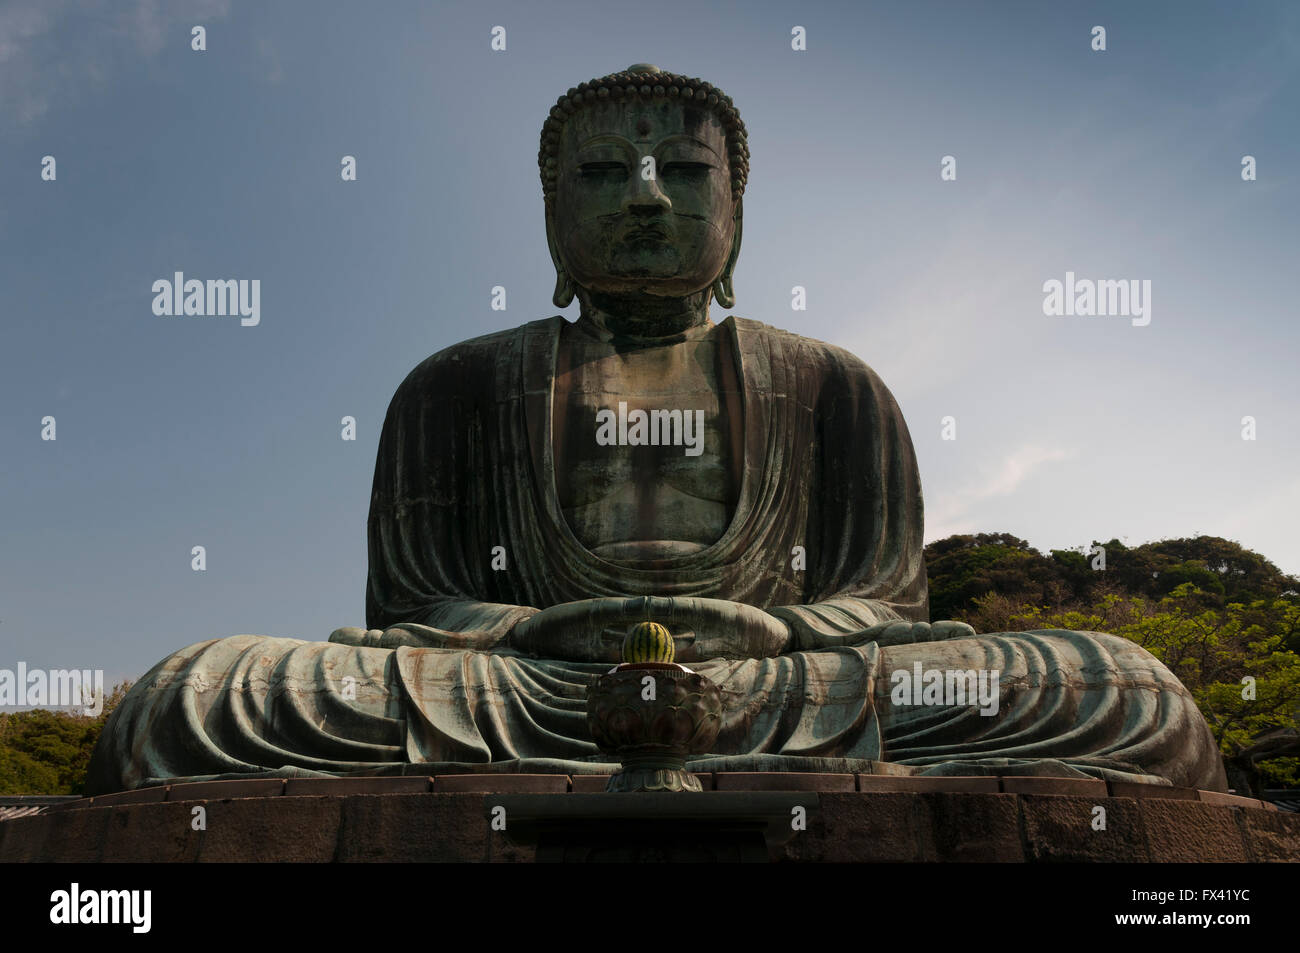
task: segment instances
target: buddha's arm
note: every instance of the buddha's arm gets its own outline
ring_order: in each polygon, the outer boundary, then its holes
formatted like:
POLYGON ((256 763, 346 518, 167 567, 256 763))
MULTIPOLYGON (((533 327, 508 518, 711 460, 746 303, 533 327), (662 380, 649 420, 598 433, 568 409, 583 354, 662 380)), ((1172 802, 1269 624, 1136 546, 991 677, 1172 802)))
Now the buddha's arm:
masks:
POLYGON ((875 626, 903 619, 896 608, 882 601, 849 596, 844 596, 813 604, 770 607, 767 611, 772 615, 786 622, 792 632, 790 651, 819 648, 851 641, 854 635, 875 626))
MULTIPOLYGON (((799 362, 809 368, 799 381, 815 388, 803 395, 814 408, 811 479, 807 488, 806 522, 801 524, 801 540, 807 540, 807 575, 800 581, 809 603, 768 607, 768 612, 789 624, 792 651, 872 641, 888 630, 893 638, 913 623, 923 624, 928 617, 927 587, 922 547, 923 509, 919 472, 910 435, 895 399, 875 372, 848 351, 825 345, 805 351, 799 362)), ((927 638, 933 633, 918 629, 918 637, 927 638)))
MULTIPOLYGON (((500 508, 514 502, 501 487, 502 457, 489 437, 498 404, 498 370, 492 361, 501 348, 488 339, 474 339, 433 355, 412 371, 397 389, 386 415, 378 446, 368 523, 368 568, 365 644, 412 644, 489 649, 503 644, 513 627, 539 611, 509 590, 517 569, 512 554, 509 563, 496 564, 497 545, 512 542, 496 520, 500 508)), ((358 638, 349 628, 337 640, 358 638)))
POLYGON ((848 597, 806 606, 772 607, 768 612, 786 621, 792 632, 790 651, 810 650, 846 645, 856 645, 874 642, 882 646, 970 637, 976 633, 967 623, 947 621, 933 623, 903 619, 894 607, 885 602, 848 597))
POLYGON ((503 640, 518 623, 536 614, 538 610, 532 607, 458 599, 444 598, 437 601, 416 614, 409 622, 456 632, 478 632, 490 635, 497 640, 503 640))
POLYGON ((389 623, 383 628, 344 627, 334 631, 328 640, 332 642, 371 647, 392 648, 407 646, 434 648, 489 650, 506 645, 509 635, 517 624, 536 615, 538 610, 531 607, 446 599, 412 613, 408 619, 389 623))
MULTIPOLYGON (((454 521, 437 512, 437 507, 422 501, 413 501, 400 510, 373 506, 371 517, 371 567, 367 595, 367 621, 372 628, 420 627, 457 635, 446 647, 490 649, 502 644, 516 625, 538 613, 537 607, 471 598, 477 583, 487 588, 465 569, 466 555, 451 541, 444 547, 430 547, 424 530, 446 526, 454 521)), ((436 644, 425 638, 417 644, 436 644)))

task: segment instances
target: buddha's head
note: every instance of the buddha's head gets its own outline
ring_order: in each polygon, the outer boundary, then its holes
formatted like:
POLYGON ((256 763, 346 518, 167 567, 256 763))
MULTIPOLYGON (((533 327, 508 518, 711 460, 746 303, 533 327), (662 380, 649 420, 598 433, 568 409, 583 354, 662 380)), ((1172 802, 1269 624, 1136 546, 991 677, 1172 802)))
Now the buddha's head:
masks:
POLYGON ((712 294, 724 308, 734 305, 731 278, 741 241, 742 195, 749 170, 745 127, 730 99, 711 85, 643 64, 578 86, 561 98, 543 126, 539 159, 545 201, 547 237, 557 272, 556 306, 567 307, 576 292, 624 298, 642 296, 673 299, 712 294))

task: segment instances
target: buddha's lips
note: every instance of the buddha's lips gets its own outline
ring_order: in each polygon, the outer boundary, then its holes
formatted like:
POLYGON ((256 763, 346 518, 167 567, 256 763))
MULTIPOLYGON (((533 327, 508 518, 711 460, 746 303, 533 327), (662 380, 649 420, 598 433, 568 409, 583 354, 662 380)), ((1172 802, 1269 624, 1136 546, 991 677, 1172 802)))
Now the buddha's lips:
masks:
POLYGON ((644 241, 648 240, 661 241, 669 240, 668 230, 664 226, 658 225, 632 226, 625 230, 622 237, 624 241, 644 241))

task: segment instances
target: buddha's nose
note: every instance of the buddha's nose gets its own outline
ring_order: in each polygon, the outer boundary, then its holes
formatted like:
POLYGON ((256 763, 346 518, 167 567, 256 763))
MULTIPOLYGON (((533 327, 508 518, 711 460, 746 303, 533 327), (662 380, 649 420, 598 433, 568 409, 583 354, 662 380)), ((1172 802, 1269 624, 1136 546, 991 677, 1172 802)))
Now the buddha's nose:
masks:
POLYGON ((657 170, 652 164, 640 166, 631 178, 630 186, 622 204, 622 211, 631 213, 650 214, 665 212, 671 210, 672 204, 670 200, 659 187, 657 179, 657 170))

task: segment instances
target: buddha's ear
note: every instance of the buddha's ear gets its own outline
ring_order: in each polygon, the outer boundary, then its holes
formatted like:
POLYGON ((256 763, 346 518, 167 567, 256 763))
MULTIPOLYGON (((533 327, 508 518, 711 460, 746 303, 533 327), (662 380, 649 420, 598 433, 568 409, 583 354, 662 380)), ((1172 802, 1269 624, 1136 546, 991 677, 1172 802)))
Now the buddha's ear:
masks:
POLYGON ((555 290, 553 294, 553 303, 556 307, 565 308, 571 304, 575 294, 574 286, 565 269, 559 253, 558 243, 556 239, 554 219, 552 210, 548 207, 545 216, 546 234, 548 247, 557 275, 557 280, 555 290))
POLYGON ((721 274, 714 283, 712 288, 714 297, 720 306, 728 309, 735 306, 735 298, 732 277, 741 246, 743 215, 743 199, 737 199, 735 212, 733 218, 734 224, 733 243, 728 259, 721 274))

